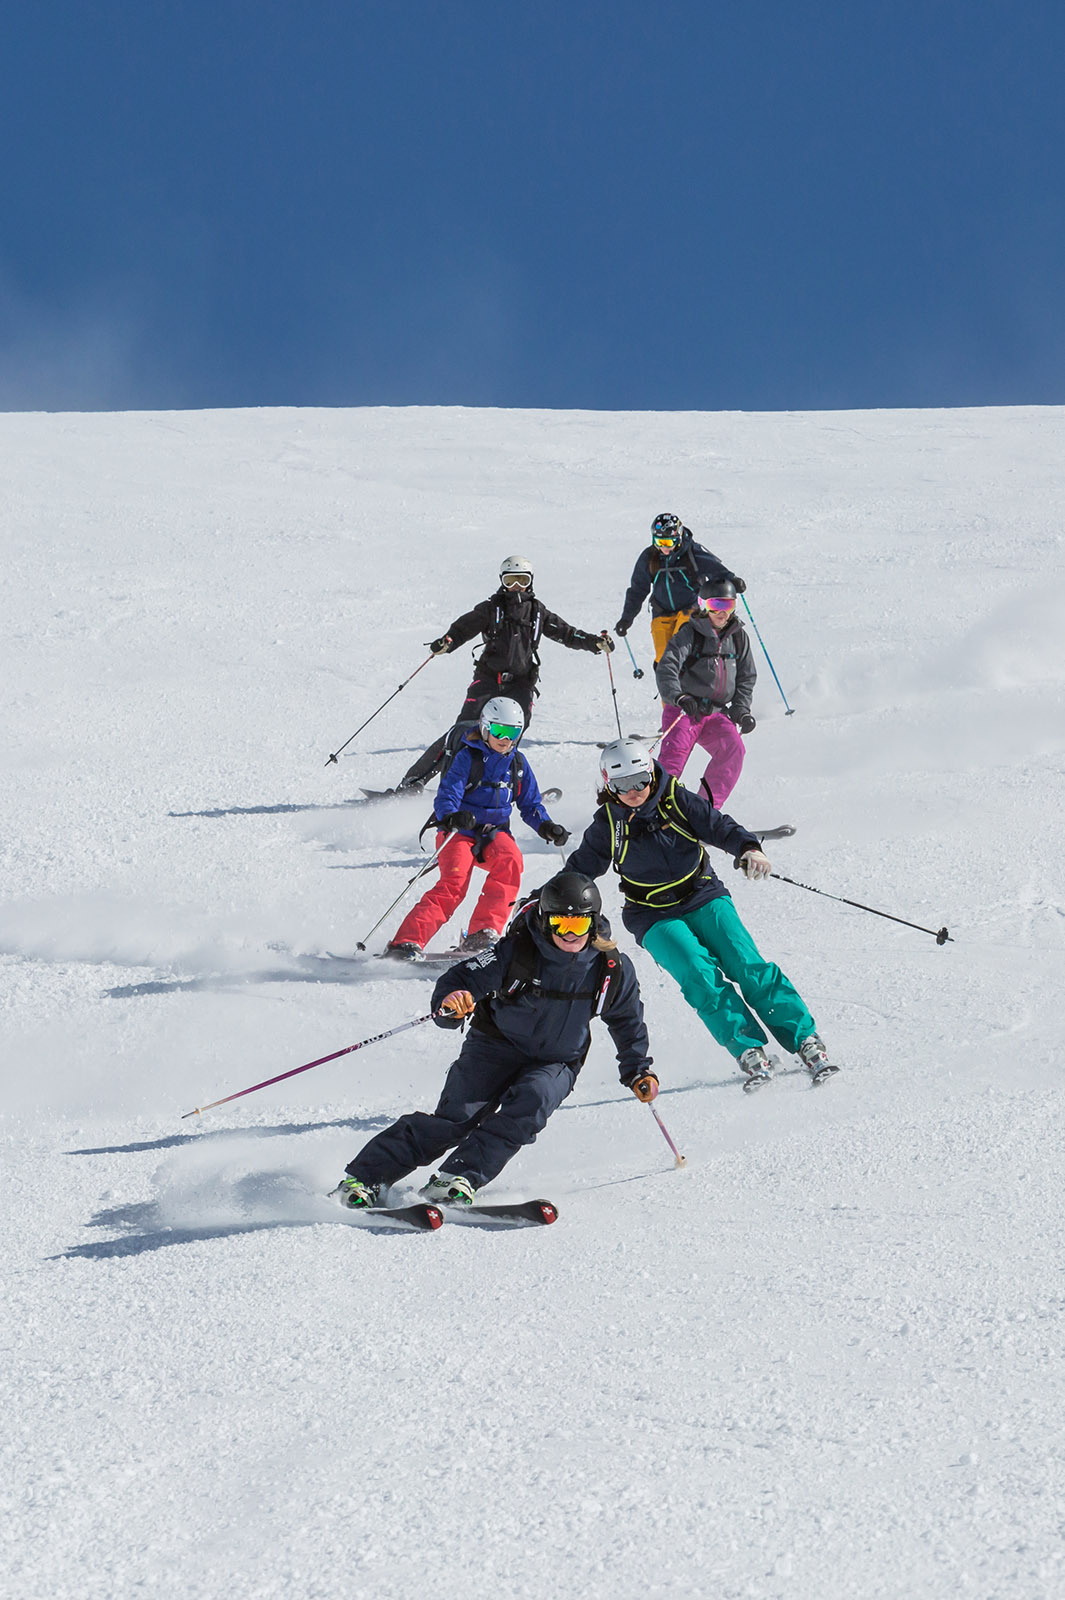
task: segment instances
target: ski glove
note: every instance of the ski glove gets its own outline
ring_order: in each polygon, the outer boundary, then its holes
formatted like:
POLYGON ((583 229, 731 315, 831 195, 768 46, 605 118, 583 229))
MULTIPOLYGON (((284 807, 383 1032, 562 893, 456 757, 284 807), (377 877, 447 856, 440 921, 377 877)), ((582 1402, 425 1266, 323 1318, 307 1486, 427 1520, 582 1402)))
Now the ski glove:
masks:
POLYGON ((645 1073, 632 1080, 629 1086, 637 1098, 644 1103, 649 1103, 655 1099, 659 1091, 659 1081, 656 1075, 652 1073, 645 1073))
POLYGON ((687 716, 693 719, 701 718, 703 714, 697 699, 689 695, 680 695, 676 703, 678 708, 687 716))
POLYGON ((441 655, 449 652, 451 644, 451 639, 449 635, 445 635, 431 642, 427 642, 426 647, 430 649, 433 656, 441 655))
POLYGON ((610 637, 608 632, 605 630, 598 636, 597 649, 601 652, 608 654, 612 652, 615 647, 614 642, 610 637))
POLYGON ((732 716, 731 718, 741 733, 745 735, 755 730, 757 725, 756 720, 749 712, 745 712, 732 716))
POLYGON ((476 1004, 471 993, 465 990, 456 990, 445 996, 434 1019, 442 1026, 452 1028, 461 1027, 464 1022, 473 1012, 476 1004))
POLYGON ((448 833, 456 831, 467 831, 476 827, 476 818, 471 811, 464 809, 447 815, 440 819, 438 825, 441 831, 448 833))
POLYGON ((769 877, 771 870, 771 864, 769 860, 760 849, 747 849, 735 863, 735 867, 743 872, 748 879, 757 881, 769 877))
POLYGON ((615 625, 613 631, 620 637, 624 638, 628 632, 630 624, 620 620, 615 625))
POLYGON ((554 845, 563 846, 569 839, 571 833, 560 824, 552 821, 548 821, 541 824, 537 830, 539 838, 554 845))

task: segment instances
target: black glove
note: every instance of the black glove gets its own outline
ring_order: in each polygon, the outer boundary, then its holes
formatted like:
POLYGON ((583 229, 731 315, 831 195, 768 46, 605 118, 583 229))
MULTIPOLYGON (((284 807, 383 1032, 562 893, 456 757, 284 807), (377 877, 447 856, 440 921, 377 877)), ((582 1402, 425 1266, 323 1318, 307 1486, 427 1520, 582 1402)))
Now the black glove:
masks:
POLYGON ((738 594, 743 594, 746 589, 746 582, 741 578, 733 576, 732 581, 738 594))
POLYGON ((697 699, 689 695, 680 695, 676 702, 677 707, 687 716, 694 719, 701 718, 703 714, 697 699))
POLYGON ((748 712, 743 712, 732 716, 731 720, 733 720, 741 733, 745 735, 753 731, 757 727, 756 719, 748 712))
POLYGON ((537 831, 540 838, 554 845, 562 846, 570 839, 570 832, 557 822, 547 821, 540 825, 537 831))
POLYGON ((427 642, 426 646, 434 656, 450 652, 451 640, 450 635, 445 635, 431 642, 427 642))
POLYGON ((439 819, 438 825, 440 830, 448 833, 456 831, 470 830, 476 827, 476 819, 473 813, 465 808, 439 819))
POLYGON ((628 631, 630 625, 623 620, 619 620, 614 627, 614 632, 620 637, 624 638, 628 631))

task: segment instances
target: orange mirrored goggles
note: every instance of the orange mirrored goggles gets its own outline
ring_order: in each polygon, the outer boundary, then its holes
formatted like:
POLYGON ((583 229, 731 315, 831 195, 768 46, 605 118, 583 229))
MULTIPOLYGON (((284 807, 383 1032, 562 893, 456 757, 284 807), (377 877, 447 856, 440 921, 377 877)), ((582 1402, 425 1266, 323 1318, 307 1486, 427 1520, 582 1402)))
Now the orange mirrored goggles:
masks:
POLYGON ((591 915, 550 915, 548 920, 551 931, 559 935, 570 934, 581 936, 590 933, 593 919, 591 915))

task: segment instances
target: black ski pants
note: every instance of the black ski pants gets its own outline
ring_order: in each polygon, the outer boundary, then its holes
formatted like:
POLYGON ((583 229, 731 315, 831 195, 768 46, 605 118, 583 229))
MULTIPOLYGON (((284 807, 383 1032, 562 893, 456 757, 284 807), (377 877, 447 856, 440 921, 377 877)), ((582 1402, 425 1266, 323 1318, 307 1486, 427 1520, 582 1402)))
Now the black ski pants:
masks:
MULTIPOLYGON (((456 722, 477 725, 481 709, 492 697, 503 696, 513 699, 521 705, 527 727, 531 719, 536 680, 533 676, 509 679, 501 683, 499 674, 479 674, 471 681, 456 722)), ((446 744, 448 733, 444 733, 430 745, 408 770, 400 781, 400 787, 425 784, 442 771, 446 761, 446 744)))
POLYGON ((531 1063, 510 1042, 487 1038, 483 1033, 471 1032, 448 1072, 439 1102, 433 1114, 413 1113, 404 1116, 370 1140, 345 1169, 349 1175, 367 1184, 393 1184, 421 1166, 437 1166, 449 1150, 453 1152, 442 1165, 449 1174, 466 1177, 476 1189, 493 1181, 522 1146, 533 1143, 551 1115, 572 1090, 580 1067, 564 1062, 531 1063))

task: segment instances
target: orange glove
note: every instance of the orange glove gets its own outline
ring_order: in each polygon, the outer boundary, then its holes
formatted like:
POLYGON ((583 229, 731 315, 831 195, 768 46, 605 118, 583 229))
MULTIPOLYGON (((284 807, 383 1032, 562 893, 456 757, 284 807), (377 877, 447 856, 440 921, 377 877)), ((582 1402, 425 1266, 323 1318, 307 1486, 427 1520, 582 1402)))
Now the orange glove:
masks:
POLYGON ((448 1012, 451 1016, 460 1019, 467 1017, 474 1011, 476 1003, 470 991, 453 991, 445 997, 440 1006, 440 1010, 448 1012))
POLYGON ((642 1103, 649 1103, 655 1099, 659 1091, 659 1081, 656 1075, 652 1073, 645 1073, 633 1080, 630 1085, 633 1092, 642 1103))

